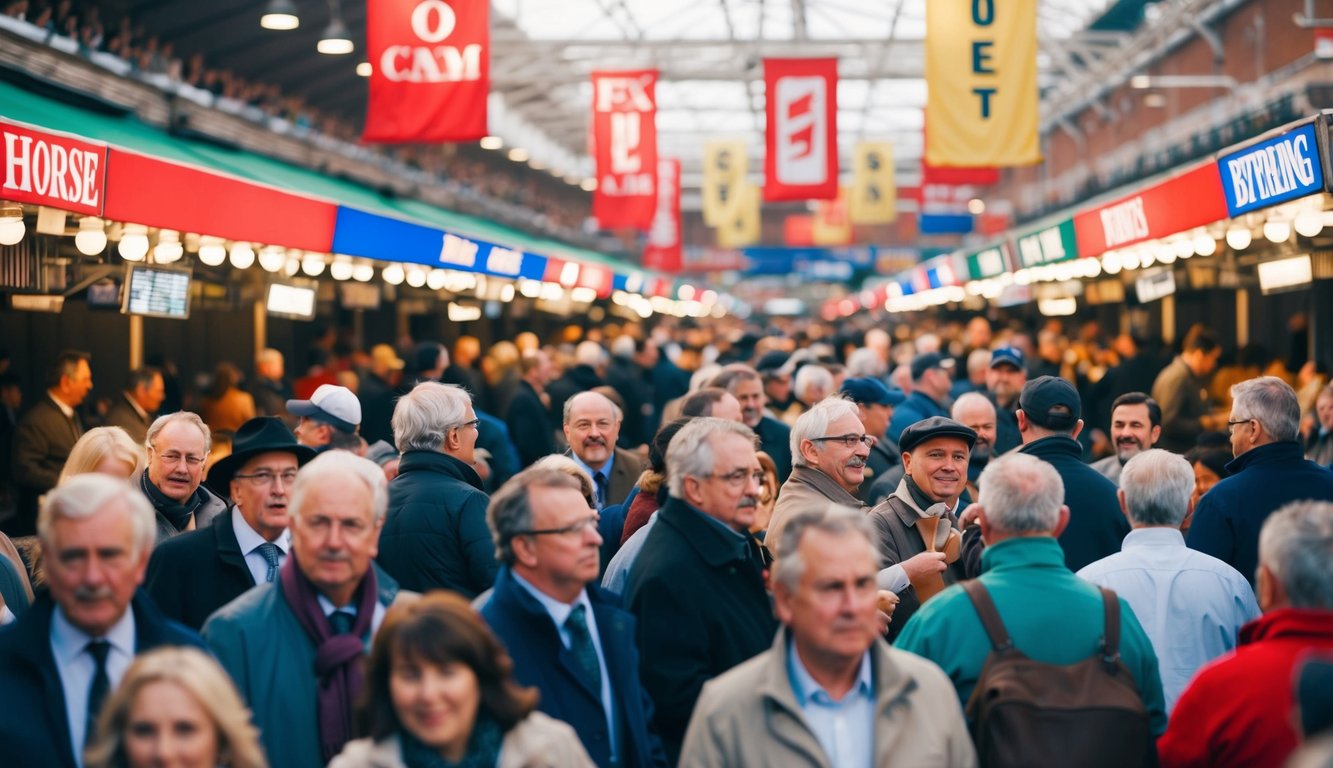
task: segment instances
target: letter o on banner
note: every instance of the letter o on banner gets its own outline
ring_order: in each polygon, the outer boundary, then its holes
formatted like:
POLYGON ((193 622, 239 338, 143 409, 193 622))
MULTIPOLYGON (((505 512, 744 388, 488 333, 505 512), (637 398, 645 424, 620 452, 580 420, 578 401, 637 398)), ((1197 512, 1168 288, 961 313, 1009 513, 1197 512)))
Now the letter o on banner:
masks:
POLYGON ((441 42, 449 37, 453 33, 456 23, 456 16, 451 6, 443 0, 423 0, 413 10, 411 16, 411 26, 413 31, 422 41, 432 44, 441 42), (437 13, 436 23, 432 25, 431 11, 437 13))

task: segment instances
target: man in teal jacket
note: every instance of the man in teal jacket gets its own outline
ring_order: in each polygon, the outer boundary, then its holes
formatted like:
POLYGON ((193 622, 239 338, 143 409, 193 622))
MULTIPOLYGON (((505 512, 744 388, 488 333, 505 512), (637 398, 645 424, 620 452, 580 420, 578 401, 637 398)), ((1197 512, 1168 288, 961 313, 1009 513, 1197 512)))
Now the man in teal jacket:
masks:
MULTIPOLYGON (((981 511, 978 517, 985 548, 980 576, 1018 650, 1038 662, 1068 666, 1093 656, 1099 649, 1104 627, 1102 598, 1097 587, 1076 577, 1065 565, 1064 554, 1056 538, 1070 518, 1060 477, 1049 464, 1027 454, 1011 453, 992 461, 979 478, 981 511)), ((928 602, 909 620, 894 646, 934 661, 949 675, 965 707, 992 647, 975 609, 960 585, 953 585, 928 602)), ((1121 598, 1121 657, 1134 678, 1149 715, 1153 734, 1164 732, 1167 720, 1158 664, 1151 643, 1128 604, 1121 598)))

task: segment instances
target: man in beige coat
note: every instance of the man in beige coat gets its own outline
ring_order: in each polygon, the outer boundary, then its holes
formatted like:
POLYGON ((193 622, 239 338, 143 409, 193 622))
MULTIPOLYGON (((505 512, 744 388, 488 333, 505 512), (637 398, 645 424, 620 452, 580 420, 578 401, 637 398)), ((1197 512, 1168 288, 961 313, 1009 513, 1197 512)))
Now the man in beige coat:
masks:
POLYGON ((787 521, 773 572, 775 607, 782 624, 771 649, 723 674, 704 686, 686 733, 680 764, 691 766, 759 766, 934 765, 970 768, 978 762, 949 678, 933 663, 889 647, 879 636, 876 614, 876 575, 878 559, 865 515, 857 510, 830 505, 798 512, 787 521))
POLYGON ((793 470, 781 487, 765 538, 766 547, 776 556, 786 520, 805 509, 826 507, 831 503, 866 510, 867 506, 855 495, 862 482, 867 458, 876 438, 866 433, 856 405, 846 398, 835 396, 820 401, 800 416, 792 427, 790 440, 793 470))

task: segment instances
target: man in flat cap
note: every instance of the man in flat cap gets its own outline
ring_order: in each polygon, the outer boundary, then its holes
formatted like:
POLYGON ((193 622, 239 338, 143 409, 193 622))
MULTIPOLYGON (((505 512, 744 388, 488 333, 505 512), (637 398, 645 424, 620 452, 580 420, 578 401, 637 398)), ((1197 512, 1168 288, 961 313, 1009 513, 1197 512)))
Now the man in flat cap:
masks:
POLYGON ((887 429, 887 437, 901 442, 901 435, 906 427, 929 417, 949 417, 948 396, 952 386, 953 359, 936 352, 918 354, 911 362, 912 390, 901 406, 896 409, 887 429))
POLYGON ((962 535, 957 520, 960 495, 965 488, 970 451, 977 436, 973 430, 947 417, 930 417, 904 428, 900 441, 905 474, 895 491, 869 513, 877 535, 876 543, 883 558, 879 587, 898 593, 900 601, 893 614, 888 636, 891 642, 921 604, 948 585, 966 578, 962 555, 962 535), (895 574, 894 564, 902 564, 903 568, 895 574))
POLYGON ((878 503, 879 499, 871 496, 874 483, 894 468, 901 474, 901 451, 896 441, 889 440, 886 435, 888 423, 892 419, 894 408, 903 403, 907 396, 899 390, 891 389, 879 379, 871 377, 852 377, 843 381, 840 394, 856 404, 859 416, 866 434, 875 436, 878 441, 871 447, 864 471, 864 480, 858 493, 859 499, 868 504, 878 503))

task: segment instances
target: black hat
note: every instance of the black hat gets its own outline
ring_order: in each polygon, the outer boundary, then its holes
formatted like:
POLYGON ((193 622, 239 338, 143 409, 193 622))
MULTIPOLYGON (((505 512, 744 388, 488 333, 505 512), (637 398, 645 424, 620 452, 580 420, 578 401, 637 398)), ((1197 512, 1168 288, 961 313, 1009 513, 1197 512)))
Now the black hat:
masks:
POLYGON ((899 439, 899 446, 902 452, 909 452, 921 443, 934 438, 945 436, 963 439, 971 450, 977 436, 975 431, 959 422, 949 418, 936 416, 927 418, 910 425, 903 430, 899 439))
POLYGON ((789 358, 788 353, 778 350, 770 350, 759 357, 754 366, 755 370, 762 374, 774 372, 782 368, 787 362, 789 358))
POLYGON ((1022 389, 1019 400, 1020 407, 1031 422, 1042 428, 1064 431, 1072 429, 1081 417, 1081 402, 1078 394, 1072 384, 1060 377, 1046 375, 1027 382, 1022 389))
POLYGON ((234 474, 250 459, 261 454, 271 452, 289 452, 295 456, 300 467, 316 456, 316 451, 299 443, 279 418, 273 417, 256 417, 242 424, 233 437, 232 453, 217 462, 209 469, 205 483, 207 488, 223 498, 230 498, 230 482, 234 474))
POLYGON ((840 391, 856 404, 872 404, 894 406, 901 404, 907 397, 901 390, 890 388, 877 378, 869 377, 854 377, 845 379, 840 391))
POLYGON ((1021 350, 1015 347, 1007 346, 997 348, 992 351, 991 359, 988 367, 993 368, 1003 365, 1009 365, 1020 371, 1027 371, 1025 356, 1021 350))
POLYGON ((912 359, 910 366, 911 376, 914 381, 919 380, 925 372, 933 368, 939 368, 951 370, 954 366, 953 359, 936 352, 917 355, 912 359))

